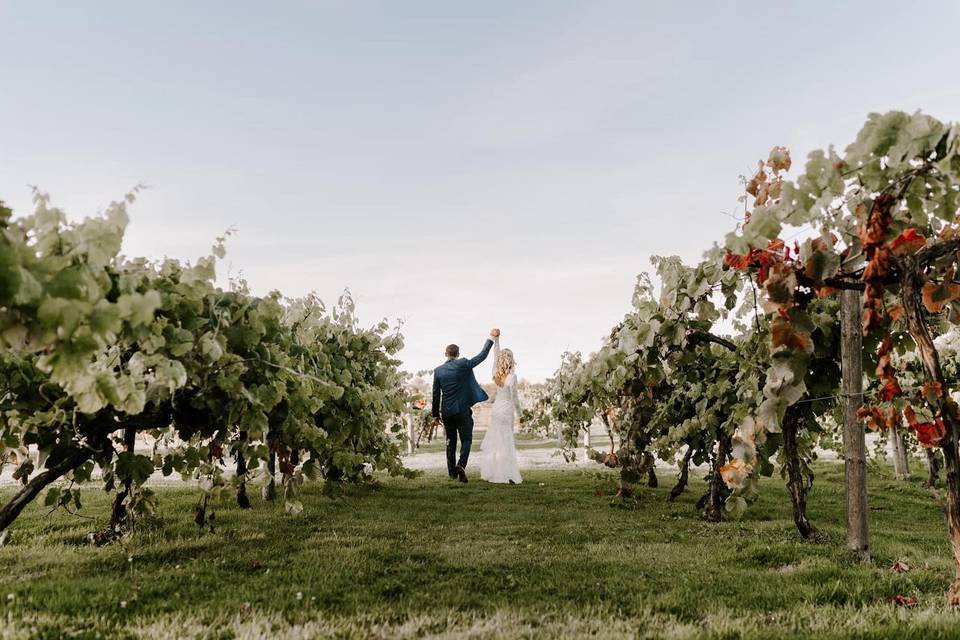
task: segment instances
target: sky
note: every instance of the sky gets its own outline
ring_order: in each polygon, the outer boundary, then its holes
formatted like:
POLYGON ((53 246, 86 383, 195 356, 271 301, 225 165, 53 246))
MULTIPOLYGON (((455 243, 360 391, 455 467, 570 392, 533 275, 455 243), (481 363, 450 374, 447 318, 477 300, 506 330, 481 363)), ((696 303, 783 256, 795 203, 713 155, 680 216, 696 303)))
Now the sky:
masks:
POLYGON ((472 356, 492 326, 503 329, 502 344, 515 350, 519 376, 540 381, 553 373, 564 350, 592 351, 628 310, 637 274, 650 269, 650 255, 677 255, 692 262, 733 228, 741 175, 750 173, 774 144, 791 148, 797 169, 810 149, 848 145, 870 111, 921 109, 945 121, 960 120, 960 85, 957 81, 959 2, 687 2, 537 1, 251 2, 0 2, 0 197, 21 214, 30 212, 31 185, 37 185, 73 218, 94 215, 138 183, 150 186, 133 206, 124 251, 127 255, 192 259, 207 254, 215 237, 234 228, 220 275, 244 276, 256 294, 276 289, 292 297, 315 291, 330 304, 349 286, 364 324, 402 321, 406 344, 400 358, 411 373, 435 367, 450 341, 472 356))

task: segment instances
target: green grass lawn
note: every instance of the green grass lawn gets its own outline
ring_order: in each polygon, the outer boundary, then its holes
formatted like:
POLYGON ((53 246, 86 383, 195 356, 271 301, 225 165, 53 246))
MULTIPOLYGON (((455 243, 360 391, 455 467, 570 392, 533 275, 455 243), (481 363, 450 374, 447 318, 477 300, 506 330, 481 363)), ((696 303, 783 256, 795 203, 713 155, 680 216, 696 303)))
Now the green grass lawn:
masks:
POLYGON ((116 544, 98 548, 87 543, 85 535, 106 520, 108 496, 89 489, 83 511, 91 520, 32 506, 14 526, 10 541, 0 551, 0 635, 4 638, 354 637, 481 638, 519 637, 764 638, 960 638, 960 616, 942 605, 952 567, 942 515, 920 482, 901 483, 874 473, 870 498, 874 564, 860 567, 848 559, 844 545, 842 467, 822 464, 810 502, 810 517, 829 537, 823 544, 800 542, 792 523, 787 495, 779 478, 766 481, 762 496, 742 521, 711 525, 699 519, 693 504, 705 488, 699 478, 676 504, 665 501, 672 479, 661 476, 661 489, 644 489, 639 500, 627 506, 594 490, 610 491, 614 476, 573 469, 530 472, 521 486, 450 483, 441 472, 413 480, 385 479, 379 488, 354 489, 339 499, 324 498, 316 487, 306 491, 304 516, 288 517, 281 506, 256 501, 252 511, 242 512, 227 501, 218 507, 216 532, 199 534, 191 516, 196 494, 188 489, 160 489, 160 519, 116 544), (891 604, 897 594, 917 597, 920 606, 910 609, 891 604), (897 559, 911 568, 902 574, 889 569, 897 559))

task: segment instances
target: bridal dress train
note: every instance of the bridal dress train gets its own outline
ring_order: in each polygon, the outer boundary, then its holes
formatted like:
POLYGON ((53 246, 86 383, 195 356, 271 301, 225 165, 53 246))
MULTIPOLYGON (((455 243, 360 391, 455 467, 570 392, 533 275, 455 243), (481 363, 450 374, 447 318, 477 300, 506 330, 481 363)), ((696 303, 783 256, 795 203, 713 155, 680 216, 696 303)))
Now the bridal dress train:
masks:
MULTIPOLYGON (((482 455, 480 469, 481 479, 493 483, 521 483, 522 479, 520 474, 514 437, 515 416, 521 412, 517 388, 517 377, 512 371, 504 381, 504 385, 498 389, 491 413, 490 424, 481 445, 482 455)), ((494 372, 500 353, 499 340, 495 340, 494 372)))

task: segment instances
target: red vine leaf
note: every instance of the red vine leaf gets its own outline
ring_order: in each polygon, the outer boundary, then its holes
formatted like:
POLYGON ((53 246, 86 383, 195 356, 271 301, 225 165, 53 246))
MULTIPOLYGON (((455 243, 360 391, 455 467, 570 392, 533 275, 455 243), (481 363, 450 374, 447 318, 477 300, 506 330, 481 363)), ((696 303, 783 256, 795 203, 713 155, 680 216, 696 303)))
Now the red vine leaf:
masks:
POLYGON ((960 297, 960 284, 956 284, 951 282, 939 283, 929 281, 924 284, 922 292, 922 302, 929 313, 940 313, 948 303, 960 297))
POLYGON ((910 428, 917 423, 915 412, 911 404, 907 403, 904 409, 904 415, 910 428))
MULTIPOLYGON (((890 210, 896 199, 892 194, 884 193, 875 199, 860 229, 860 237, 865 248, 874 248, 884 243, 892 218, 890 210)), ((859 217, 863 217, 864 207, 859 205, 856 212, 859 217)))
POLYGON ((911 569, 908 564, 902 561, 898 560, 891 567, 891 571, 898 573, 903 573, 907 572, 911 569))
POLYGON ((818 238, 810 242, 811 252, 804 265, 804 272, 806 276, 815 282, 821 282, 826 278, 834 275, 840 263, 840 257, 822 240, 818 238))
POLYGON ((870 405, 859 408, 857 414, 858 418, 867 422, 867 427, 874 431, 889 429, 901 425, 900 413, 895 407, 891 406, 887 412, 875 405, 870 405))
POLYGON ((863 321, 863 334, 867 335, 882 324, 882 317, 874 308, 866 308, 864 312, 863 321))
POLYGON ((953 225, 948 225, 941 230, 938 237, 942 240, 949 240, 954 238, 960 235, 960 227, 953 225))
POLYGON ((896 397, 902 394, 902 389, 895 377, 887 381, 881 389, 879 393, 881 399, 887 402, 891 401, 896 397))
POLYGON ((934 448, 938 446, 946 434, 945 427, 941 419, 937 418, 934 422, 918 423, 912 427, 919 443, 926 448, 934 448))
POLYGON ((933 448, 940 445, 941 440, 946 436, 946 430, 942 419, 938 418, 931 422, 919 422, 916 417, 915 412, 911 405, 908 403, 904 409, 904 416, 906 417, 909 428, 913 431, 919 443, 926 448, 933 448))
POLYGON ((757 282, 762 285, 767 279, 771 266, 789 259, 789 250, 786 249, 783 240, 775 239, 770 241, 766 249, 752 249, 746 254, 735 254, 728 251, 724 258, 724 264, 728 267, 743 271, 753 268, 758 269, 757 282))
POLYGON ((792 162, 789 150, 783 146, 776 146, 771 149, 768 158, 767 163, 775 174, 781 171, 789 171, 792 162))
POLYGON ((721 478, 728 487, 736 488, 741 486, 749 474, 750 470, 744 461, 736 458, 735 458, 720 468, 721 478))
POLYGON ((859 233, 868 262, 865 268, 862 278, 865 285, 863 334, 867 335, 882 326, 884 281, 891 274, 889 251, 884 244, 892 219, 890 211, 895 199, 888 194, 880 194, 868 209, 862 204, 856 207, 855 214, 861 221, 859 233))
POLYGON ((930 381, 924 383, 922 386, 922 394, 925 400, 931 405, 935 405, 944 394, 943 385, 938 381, 930 381))
POLYGON ((839 290, 835 288, 828 286, 823 286, 816 289, 816 293, 818 298, 826 298, 836 294, 839 290))
POLYGON ((892 352, 893 348, 891 335, 887 334, 883 339, 878 349, 878 362, 875 373, 885 383, 880 392, 881 399, 888 402, 902 393, 902 390, 896 378, 896 371, 892 364, 892 352))
POLYGON ((885 250, 877 250, 872 258, 865 268, 863 275, 863 281, 881 281, 891 274, 889 259, 889 253, 885 250))
POLYGON ((889 244, 889 249, 894 255, 899 256, 912 255, 925 246, 926 242, 926 238, 918 232, 916 228, 911 227, 906 229, 893 240, 889 244))
POLYGON ((767 180, 767 175, 764 169, 764 165, 763 161, 758 161, 758 168, 757 172, 745 186, 745 191, 756 198, 760 189, 760 185, 765 183, 767 180))
POLYGON ((797 286, 797 277, 792 265, 784 262, 775 262, 770 270, 769 276, 766 280, 764 285, 769 301, 781 305, 791 305, 794 301, 794 297, 797 286))
POLYGON ((898 594, 894 597, 893 601, 897 606, 910 607, 914 607, 918 605, 918 599, 912 596, 906 596, 898 594))
POLYGON ((861 406, 856 413, 858 418, 865 421, 870 430, 875 431, 886 429, 886 420, 881 408, 873 405, 868 406, 861 406))
POLYGON ((771 324, 771 335, 772 345, 774 348, 785 347, 792 350, 800 351, 804 351, 809 349, 811 345, 809 335, 804 332, 797 331, 794 326, 788 319, 778 314, 773 320, 771 324))
POLYGON ((752 253, 744 255, 739 254, 735 254, 728 252, 724 258, 724 264, 734 269, 742 271, 748 269, 751 261, 752 253))

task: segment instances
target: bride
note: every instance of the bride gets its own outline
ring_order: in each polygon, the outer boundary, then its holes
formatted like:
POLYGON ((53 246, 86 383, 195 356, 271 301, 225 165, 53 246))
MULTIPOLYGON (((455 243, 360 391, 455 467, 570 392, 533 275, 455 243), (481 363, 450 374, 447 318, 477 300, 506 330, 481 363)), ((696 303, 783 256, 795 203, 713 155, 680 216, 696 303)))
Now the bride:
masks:
POLYGON ((481 445, 482 454, 480 471, 481 479, 494 483, 502 483, 519 484, 522 480, 519 469, 514 438, 515 415, 521 412, 517 390, 517 378, 515 372, 515 362, 512 350, 500 348, 498 335, 494 339, 495 352, 493 378, 498 388, 491 414, 490 424, 481 445))

